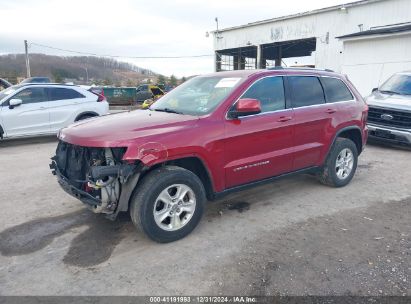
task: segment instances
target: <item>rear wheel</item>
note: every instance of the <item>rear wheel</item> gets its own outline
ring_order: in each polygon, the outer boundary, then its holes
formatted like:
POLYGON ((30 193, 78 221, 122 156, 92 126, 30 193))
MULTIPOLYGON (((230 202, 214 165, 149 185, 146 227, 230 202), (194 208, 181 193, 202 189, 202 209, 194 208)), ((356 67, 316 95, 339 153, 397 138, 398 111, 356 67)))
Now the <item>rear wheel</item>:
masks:
POLYGON ((358 153, 357 148, 355 144, 352 140, 345 138, 337 138, 319 175, 319 180, 324 184, 331 186, 337 187, 341 187, 346 185, 350 182, 354 175, 357 167, 358 157, 358 153))
POLYGON ((179 167, 167 166, 152 171, 146 175, 137 187, 135 192, 132 197, 130 209, 130 213, 133 223, 150 238, 155 241, 162 243, 171 242, 182 238, 189 234, 198 224, 203 214, 206 197, 204 188, 199 178, 192 172, 179 167))

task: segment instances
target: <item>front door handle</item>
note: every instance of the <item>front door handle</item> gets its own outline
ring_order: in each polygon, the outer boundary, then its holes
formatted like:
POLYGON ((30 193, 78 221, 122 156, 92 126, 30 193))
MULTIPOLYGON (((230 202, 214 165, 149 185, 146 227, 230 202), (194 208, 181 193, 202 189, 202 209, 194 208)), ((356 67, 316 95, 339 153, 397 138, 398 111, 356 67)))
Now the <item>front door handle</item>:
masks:
POLYGON ((290 116, 282 116, 276 121, 281 122, 285 122, 290 120, 293 118, 290 116))
POLYGON ((332 114, 336 112, 336 110, 334 109, 327 109, 325 112, 329 114, 332 114))

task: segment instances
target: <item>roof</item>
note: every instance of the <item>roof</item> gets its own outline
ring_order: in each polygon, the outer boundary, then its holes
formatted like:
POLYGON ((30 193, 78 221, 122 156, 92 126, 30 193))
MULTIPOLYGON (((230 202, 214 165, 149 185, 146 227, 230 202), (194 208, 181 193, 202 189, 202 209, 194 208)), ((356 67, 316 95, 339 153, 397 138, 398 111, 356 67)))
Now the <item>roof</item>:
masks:
POLYGON ((247 77, 252 74, 253 74, 260 70, 251 69, 247 69, 249 70, 237 70, 223 71, 210 73, 203 75, 199 75, 201 78, 201 76, 210 77, 214 76, 229 77, 247 77))
MULTIPOLYGON (((231 30, 239 29, 247 27, 259 25, 288 19, 296 18, 330 11, 342 9, 346 9, 350 7, 358 6, 382 1, 388 1, 386 0, 361 0, 359 1, 351 2, 339 5, 332 6, 319 9, 312 10, 300 13, 292 14, 284 16, 253 22, 247 24, 231 27, 220 29, 219 28, 218 33, 231 30)), ((216 33, 218 31, 212 31, 212 33, 216 33)))
POLYGON ((81 87, 76 85, 72 85, 56 83, 21 83, 11 86, 16 89, 17 89, 24 87, 33 86, 37 86, 54 87, 52 86, 60 87, 58 86, 67 87, 77 87, 81 88, 81 87))
POLYGON ((76 86, 78 85, 70 84, 53 83, 21 83, 14 86, 45 86, 67 86, 71 87, 76 86))
POLYGON ((404 25, 390 26, 375 28, 368 30, 354 33, 337 37, 336 38, 342 39, 349 38, 366 36, 375 35, 383 35, 399 33, 409 31, 411 31, 411 24, 408 24, 404 25))

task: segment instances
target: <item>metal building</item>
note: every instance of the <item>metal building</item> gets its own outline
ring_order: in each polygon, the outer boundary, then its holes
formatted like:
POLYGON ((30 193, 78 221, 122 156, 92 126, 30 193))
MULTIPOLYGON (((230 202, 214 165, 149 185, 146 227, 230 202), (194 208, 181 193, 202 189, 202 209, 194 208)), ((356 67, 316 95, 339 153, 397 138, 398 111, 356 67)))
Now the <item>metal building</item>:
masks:
POLYGON ((347 75, 363 95, 368 95, 373 87, 376 87, 397 71, 411 70, 411 0, 365 0, 345 4, 272 19, 255 22, 244 25, 214 31, 215 65, 216 71, 239 69, 248 69, 263 68, 275 65, 281 65, 284 58, 311 56, 315 57, 315 67, 331 69, 347 75))

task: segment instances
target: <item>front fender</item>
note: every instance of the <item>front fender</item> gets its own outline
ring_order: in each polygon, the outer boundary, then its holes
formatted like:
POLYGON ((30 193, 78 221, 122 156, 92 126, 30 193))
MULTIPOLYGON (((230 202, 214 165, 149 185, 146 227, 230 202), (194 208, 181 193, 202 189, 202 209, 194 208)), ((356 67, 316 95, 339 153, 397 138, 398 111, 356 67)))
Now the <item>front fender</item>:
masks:
POLYGON ((155 142, 148 142, 138 147, 134 146, 130 146, 127 150, 123 157, 123 160, 131 162, 138 160, 145 166, 149 167, 157 163, 165 162, 168 158, 168 151, 166 147, 162 144, 155 142))

